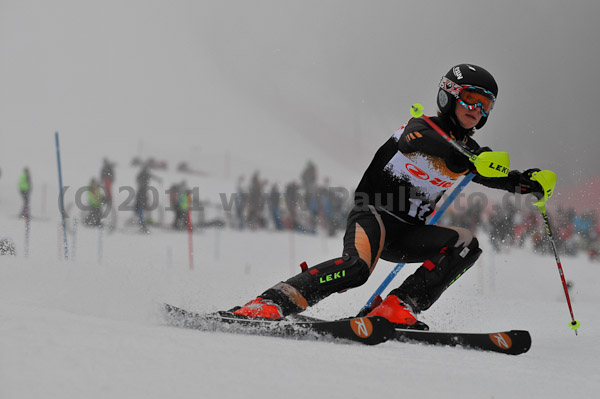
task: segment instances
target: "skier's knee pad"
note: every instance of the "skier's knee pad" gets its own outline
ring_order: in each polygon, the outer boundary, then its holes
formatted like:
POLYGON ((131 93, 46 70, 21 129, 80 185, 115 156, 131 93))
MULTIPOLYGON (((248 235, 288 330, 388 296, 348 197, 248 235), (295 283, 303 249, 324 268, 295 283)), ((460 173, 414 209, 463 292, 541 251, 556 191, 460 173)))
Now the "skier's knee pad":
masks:
POLYGON ((441 295, 450 286, 474 264, 482 252, 479 247, 477 238, 473 236, 468 245, 461 245, 449 247, 445 247, 439 254, 423 263, 414 274, 408 277, 401 286, 392 292, 414 308, 413 309, 418 312, 428 309, 441 295))
POLYGON ((283 308, 284 313, 297 313, 318 302, 333 293, 360 286, 366 282, 370 274, 369 268, 365 261, 357 256, 344 256, 318 264, 287 280, 276 285, 264 293, 263 296, 274 300, 283 308))

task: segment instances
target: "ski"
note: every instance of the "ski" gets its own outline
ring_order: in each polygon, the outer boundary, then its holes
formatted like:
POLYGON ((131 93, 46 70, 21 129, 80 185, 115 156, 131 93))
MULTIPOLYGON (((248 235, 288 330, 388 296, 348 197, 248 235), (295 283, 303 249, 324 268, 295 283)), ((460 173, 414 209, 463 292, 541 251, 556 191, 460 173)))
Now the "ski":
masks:
POLYGON ((432 345, 459 346, 476 350, 496 352, 513 355, 517 355, 525 353, 531 348, 531 337, 528 331, 520 330, 514 330, 489 333, 470 333, 442 332, 415 330, 397 329, 393 340, 404 342, 411 342, 432 345))
POLYGON ((359 317, 332 321, 316 320, 299 320, 285 319, 281 320, 251 319, 241 317, 227 311, 222 311, 206 314, 193 312, 164 303, 167 322, 172 326, 208 331, 225 332, 299 339, 333 340, 338 339, 353 341, 368 345, 375 345, 387 341, 395 336, 394 326, 386 319, 378 316, 372 317, 359 317))
MULTIPOLYGON (((389 341, 398 341, 406 343, 459 347, 481 351, 487 351, 515 355, 525 353, 531 348, 531 337, 528 331, 520 330, 514 330, 491 333, 438 332, 434 331, 429 331, 425 324, 421 323, 409 328, 396 328, 394 337, 389 341)), ((320 319, 303 315, 297 315, 293 317, 298 320, 319 321, 320 319)))
POLYGON ((283 320, 248 319, 226 311, 204 314, 186 310, 164 303, 167 322, 172 326, 208 331, 237 333, 297 339, 306 339, 329 340, 338 339, 349 340, 369 345, 375 345, 389 340, 430 345, 450 346, 515 355, 526 353, 531 348, 531 337, 528 331, 515 330, 486 333, 441 332, 422 330, 394 328, 392 323, 381 317, 362 317, 348 318, 330 321, 299 315, 283 320))

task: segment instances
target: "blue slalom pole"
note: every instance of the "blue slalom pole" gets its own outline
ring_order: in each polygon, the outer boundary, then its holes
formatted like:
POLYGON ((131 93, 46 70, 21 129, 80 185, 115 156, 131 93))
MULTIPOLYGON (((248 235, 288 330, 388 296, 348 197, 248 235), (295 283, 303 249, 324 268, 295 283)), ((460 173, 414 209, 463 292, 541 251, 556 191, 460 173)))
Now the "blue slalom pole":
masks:
MULTIPOLYGON (((458 196, 467 184, 470 183, 475 176, 472 172, 464 176, 464 177, 451 192, 448 197, 440 207, 434 214, 432 218, 428 221, 427 225, 433 225, 437 223, 443 215, 447 209, 458 196)), ((382 293, 405 265, 405 263, 398 263, 376 290, 369 299, 361 311, 363 311, 369 308, 376 297, 382 293)))
POLYGON ((66 227, 65 213, 64 202, 64 196, 62 178, 61 159, 60 155, 59 138, 58 132, 55 132, 55 137, 57 160, 58 169, 59 187, 59 192, 60 208, 62 220, 63 240, 64 256, 65 260, 68 260, 68 245, 66 227))

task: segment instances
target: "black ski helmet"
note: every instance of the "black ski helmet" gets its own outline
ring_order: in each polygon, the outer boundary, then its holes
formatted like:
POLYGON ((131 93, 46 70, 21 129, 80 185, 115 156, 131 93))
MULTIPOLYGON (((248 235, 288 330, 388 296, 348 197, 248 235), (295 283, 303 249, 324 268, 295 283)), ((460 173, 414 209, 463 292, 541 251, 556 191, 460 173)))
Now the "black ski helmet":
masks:
MULTIPOLYGON (((470 85, 482 88, 490 91, 497 99, 498 91, 497 83, 491 74, 483 68, 472 64, 459 64, 450 69, 446 75, 440 81, 437 99, 437 104, 442 114, 447 114, 454 111, 458 94, 455 90, 456 86, 461 86, 470 85)), ((482 128, 487 121, 487 117, 483 116, 480 121, 474 128, 478 129, 482 128)))

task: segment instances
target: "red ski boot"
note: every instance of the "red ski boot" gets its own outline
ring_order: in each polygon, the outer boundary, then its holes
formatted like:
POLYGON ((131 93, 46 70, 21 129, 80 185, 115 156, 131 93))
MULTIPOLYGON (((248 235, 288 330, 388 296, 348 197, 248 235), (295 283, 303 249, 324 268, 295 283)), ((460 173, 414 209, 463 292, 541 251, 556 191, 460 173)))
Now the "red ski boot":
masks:
POLYGON ((257 297, 257 298, 249 302, 240 308, 232 312, 236 315, 251 318, 259 318, 275 320, 282 319, 283 315, 280 307, 276 304, 270 300, 257 297))
POLYGON ((417 320, 411 309, 405 304, 395 295, 388 295, 384 301, 369 312, 366 316, 380 316, 385 318, 396 325, 397 328, 416 329, 428 330, 427 325, 417 320))

